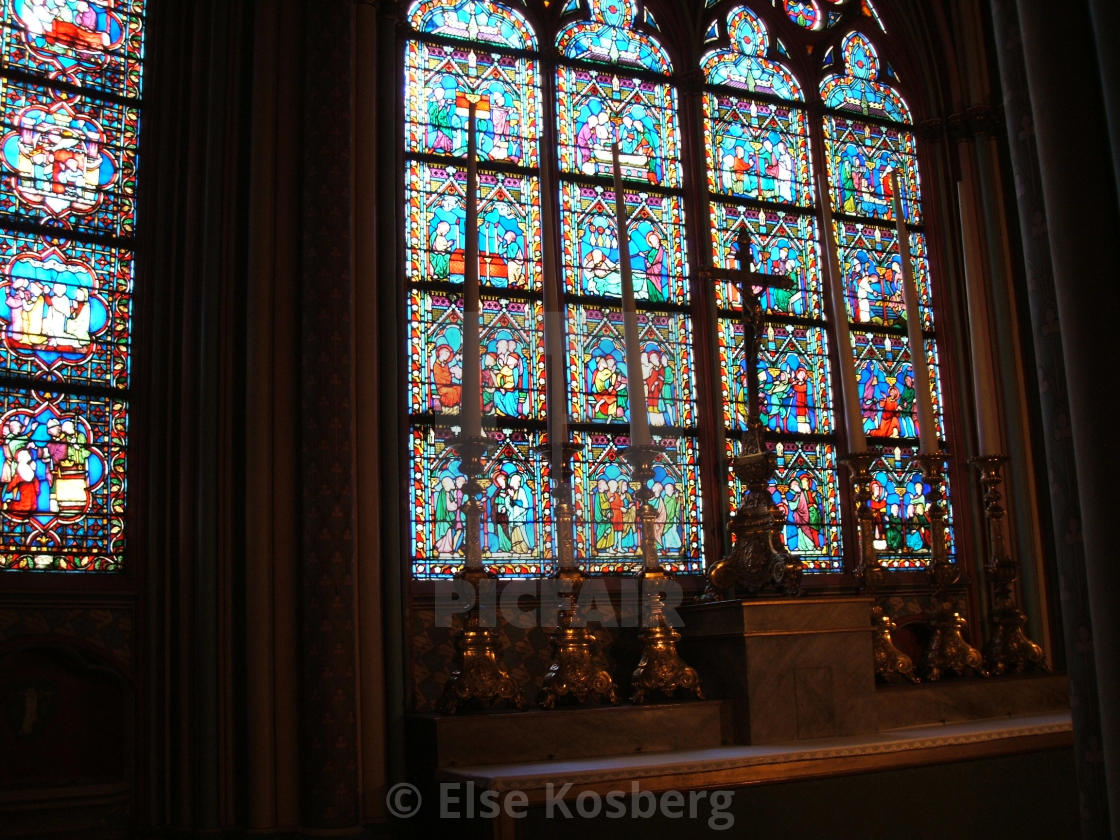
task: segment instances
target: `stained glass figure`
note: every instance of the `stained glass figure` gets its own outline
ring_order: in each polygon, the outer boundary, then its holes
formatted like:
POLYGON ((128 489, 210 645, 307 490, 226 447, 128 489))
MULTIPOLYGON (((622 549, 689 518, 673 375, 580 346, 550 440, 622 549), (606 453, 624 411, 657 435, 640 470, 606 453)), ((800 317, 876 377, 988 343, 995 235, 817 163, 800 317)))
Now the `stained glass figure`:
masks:
POLYGON ((671 62, 663 47, 652 37, 630 28, 635 20, 637 5, 633 0, 589 0, 590 21, 575 21, 563 27, 557 37, 557 47, 564 58, 638 68, 664 74, 671 73, 671 62))
MULTIPOLYGON (((565 182, 561 185, 561 217, 563 273, 568 292, 621 299, 620 253, 617 236, 614 192, 601 187, 565 182)), ((639 301, 686 303, 688 298, 684 244, 684 214, 679 196, 627 192, 625 198, 628 215, 627 232, 635 295, 639 301)))
MULTIPOLYGON (((482 488, 482 551, 485 564, 504 577, 539 577, 545 560, 553 558, 551 501, 541 461, 531 450, 540 443, 538 434, 516 429, 490 430, 493 448, 480 481, 482 488)), ((449 576, 462 565, 465 533, 464 500, 465 479, 459 458, 447 443, 454 432, 445 428, 413 429, 411 451, 411 527, 413 574, 420 578, 449 576)))
POLYGON ((847 74, 827 76, 821 83, 820 92, 825 107, 838 110, 853 111, 867 115, 880 117, 901 123, 908 123, 912 121, 910 109, 901 96, 891 87, 878 81, 879 73, 879 59, 875 48, 865 36, 858 32, 852 32, 844 37, 841 49, 847 74))
POLYGON ((824 27, 824 19, 820 7, 815 0, 783 0, 783 7, 787 17, 799 26, 811 30, 818 30, 824 27))
POLYGON ((129 252, 104 246, 51 239, 53 245, 40 235, 0 231, 0 370, 6 373, 86 384, 127 387, 129 367, 129 323, 132 281, 132 257, 129 252))
MULTIPOLYGON (((932 534, 928 512, 930 486, 925 483, 920 473, 911 466, 911 459, 917 451, 909 447, 896 447, 886 451, 872 463, 871 471, 872 477, 870 507, 873 513, 873 537, 881 565, 892 570, 923 569, 928 565, 932 549, 932 534)), ((955 541, 951 503, 947 509, 946 539, 949 562, 955 562, 955 541)), ((946 476, 945 498, 949 499, 949 484, 946 476)))
POLYGON ((79 231, 129 236, 134 226, 135 155, 138 112, 131 108, 92 100, 0 77, 0 132, 0 163, 6 188, 0 196, 0 212, 9 216, 20 214, 39 220, 59 222, 79 231))
POLYGON ((525 50, 535 50, 537 45, 536 39, 531 28, 523 16, 514 10, 481 0, 461 0, 449 3, 444 0, 422 0, 411 5, 407 15, 408 22, 416 31, 445 37, 525 50))
MULTIPOLYGON (((573 458, 573 476, 577 530, 576 549, 585 569, 593 573, 629 573, 641 568, 636 495, 638 488, 632 477, 630 466, 619 454, 629 443, 627 436, 603 432, 586 433, 582 451, 573 458)), ((665 455, 653 465, 654 475, 648 485, 654 494, 651 502, 657 514, 654 537, 661 563, 667 570, 677 572, 698 572, 702 570, 702 534, 700 526, 700 491, 696 457, 696 441, 691 438, 659 438, 655 436, 655 444, 664 447, 665 455)))
MULTIPOLYGON (((807 573, 843 572, 843 558, 837 471, 834 447, 830 444, 772 442, 768 446, 775 456, 776 470, 768 488, 782 524, 781 534, 787 550, 798 555, 807 573)), ((729 469, 728 477, 732 506, 737 509, 742 503, 745 491, 729 469)), ((727 442, 728 464, 741 451, 738 439, 729 438, 727 442)))
MULTIPOLYGON (((899 253, 896 229, 855 223, 835 222, 838 256, 844 280, 848 319, 863 325, 905 327, 906 320, 901 257, 899 253)), ((923 233, 910 233, 910 256, 919 298, 919 308, 924 330, 933 329, 933 320, 928 261, 923 233)))
MULTIPOLYGON (((760 301, 766 314, 786 315, 818 319, 823 318, 819 250, 814 218, 810 216, 781 212, 757 210, 713 201, 713 265, 733 269, 739 267, 738 240, 740 230, 745 226, 749 233, 751 252, 748 264, 751 271, 764 274, 787 275, 793 282, 793 289, 763 289, 760 301)), ((720 310, 738 311, 741 306, 740 290, 735 282, 716 281, 716 305, 720 310)))
MULTIPOLYGON (((630 410, 628 381, 632 373, 627 368, 622 312, 617 309, 578 306, 568 308, 568 358, 571 411, 573 418, 587 422, 628 423, 630 410)), ((695 393, 693 375, 691 326, 687 316, 679 313, 639 312, 637 318, 648 415, 652 426, 691 426, 695 421, 695 393)))
POLYGON ((126 482, 127 417, 124 402, 106 397, 76 396, 43 391, 17 392, 0 390, 0 434, 4 461, 0 467, 0 568, 48 570, 118 570, 124 548, 123 518, 126 482))
POLYGON ((144 30, 144 0, 8 0, 0 6, 0 328, 0 490, 0 569, 67 571, 119 571, 124 563, 131 312, 137 152, 144 30))
POLYGON ((405 75, 407 88, 424 94, 406 97, 405 142, 409 152, 462 157, 466 155, 468 96, 477 96, 476 117, 479 156, 485 160, 508 162, 537 167, 540 126, 539 70, 536 62, 520 56, 482 52, 444 45, 433 45, 411 40, 406 49, 405 75))
MULTIPOLYGON (((485 416, 530 419, 543 419, 545 387, 540 303, 536 301, 517 301, 483 298, 480 333, 481 357, 482 409, 485 416)), ((408 313, 410 328, 409 360, 410 411, 414 414, 432 413, 442 415, 459 414, 462 401, 462 297, 412 291, 408 313)))
POLYGON ((893 195, 890 183, 890 172, 897 170, 903 190, 902 203, 907 223, 921 223, 920 193, 914 136, 908 129, 851 121, 839 116, 826 116, 825 121, 825 152, 834 211, 841 213, 868 216, 884 219, 894 219, 893 195))
POLYGON ((617 141, 620 148, 620 166, 625 179, 671 188, 679 187, 681 182, 679 134, 675 117, 677 103, 675 90, 667 85, 619 75, 615 72, 594 68, 562 66, 557 70, 557 106, 560 166, 565 173, 611 176, 612 170, 612 145, 617 141))
POLYGON ((712 142, 706 145, 710 190, 733 196, 810 207, 813 203, 813 190, 809 167, 809 144, 807 120, 803 109, 761 101, 747 100, 706 92, 705 97, 705 129, 712 142))
MULTIPOLYGON (((919 434, 912 360, 908 340, 903 336, 857 331, 852 330, 857 382, 863 419, 863 431, 872 438, 917 438, 919 434)), ((939 438, 944 439, 944 430, 938 358, 934 342, 927 340, 926 347, 935 418, 939 438)))
MULTIPOLYGON (((532 232, 540 230, 539 190, 536 178, 500 173, 480 172, 478 242, 480 283, 487 288, 540 290, 541 239, 532 232)), ((409 164, 406 194, 408 234, 406 248, 406 263, 410 282, 463 283, 466 247, 465 237, 466 173, 462 167, 427 164, 412 160, 409 164)))
POLYGON ((731 48, 711 50, 700 59, 700 66, 708 84, 736 87, 754 93, 769 94, 783 99, 799 101, 803 99, 801 88, 792 73, 781 64, 766 58, 769 38, 765 25, 756 13, 744 7, 739 7, 729 14, 727 22, 731 48))
POLYGON ((88 89, 137 100, 141 91, 141 60, 143 53, 145 0, 9 0, 3 22, 2 59, 4 66, 88 89))
MULTIPOLYGON (((772 432, 796 434, 832 434, 833 425, 830 366, 824 328, 785 323, 768 323, 760 343, 756 374, 759 385, 759 418, 766 429, 772 432)), ((747 362, 744 351, 743 327, 740 320, 719 319, 719 335, 725 427, 745 430, 747 423, 747 362)))

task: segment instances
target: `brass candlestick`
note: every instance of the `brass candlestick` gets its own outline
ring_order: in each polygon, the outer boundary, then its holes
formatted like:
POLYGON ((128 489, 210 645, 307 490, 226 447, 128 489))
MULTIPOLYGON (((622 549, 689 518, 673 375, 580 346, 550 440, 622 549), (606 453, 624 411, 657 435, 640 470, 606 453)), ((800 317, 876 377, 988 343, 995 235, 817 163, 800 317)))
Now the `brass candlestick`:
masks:
MULTIPOLYGON (((551 639, 553 658, 538 695, 538 704, 544 709, 552 709, 567 698, 578 703, 618 703, 619 699, 610 672, 600 666, 595 655, 600 643, 592 631, 580 619, 577 607, 581 588, 586 577, 575 559, 570 458, 581 449, 574 443, 563 443, 562 448, 562 474, 553 482, 553 497, 555 503, 558 551, 558 563, 552 578, 564 584, 557 628, 551 639)), ((535 451, 546 457, 552 453, 551 445, 543 445, 535 451)))
POLYGON ((500 663, 500 645, 495 628, 484 626, 480 620, 481 582, 496 578, 493 571, 484 567, 481 555, 481 519, 482 507, 479 498, 483 491, 478 479, 482 472, 482 461, 491 446, 489 439, 483 435, 473 436, 460 433, 448 443, 460 455, 462 471, 467 480, 464 488, 466 500, 463 505, 465 516, 465 563, 455 577, 469 582, 475 592, 475 601, 456 639, 456 662, 439 703, 440 710, 450 715, 469 705, 486 709, 503 703, 525 709, 525 702, 517 685, 500 663))
POLYGON ((943 674, 954 673, 962 676, 971 675, 988 676, 980 653, 965 640, 962 634, 968 623, 958 612, 949 588, 958 581, 960 574, 959 566, 948 561, 946 541, 946 513, 943 498, 944 474, 943 462, 945 457, 943 452, 917 454, 913 459, 918 465, 924 480, 930 487, 927 509, 932 540, 932 554, 929 569, 930 578, 933 589, 934 613, 931 638, 925 656, 925 679, 936 682, 943 674))
POLYGON ((661 565, 658 557, 654 531, 657 514, 650 501, 653 495, 647 484, 653 476, 652 463, 661 450, 655 445, 632 445, 622 452, 622 457, 632 464, 634 478, 638 484, 637 497, 639 504, 638 518, 641 525, 640 545, 643 559, 643 569, 639 575, 643 597, 647 599, 644 619, 646 627, 640 635, 642 646, 641 658, 632 675, 631 703, 640 704, 657 695, 670 697, 682 690, 692 693, 699 699, 704 699, 697 672, 680 657, 676 645, 680 638, 679 633, 666 622, 663 609, 664 583, 669 577, 661 565))
POLYGON ((1001 489, 1001 468, 1008 458, 1002 455, 977 456, 969 461, 979 471, 987 527, 988 547, 985 569, 990 580, 992 595, 992 607, 990 619, 990 637, 985 649, 985 662, 991 674, 1018 673, 1033 670, 1049 671, 1042 648, 1027 637, 1024 628, 1028 618, 1017 604, 1016 583, 1019 572, 1019 564, 1010 554, 1005 536, 1004 514, 1001 489))
POLYGON ((883 598, 877 593, 884 580, 884 573, 874 542, 874 528, 873 513, 869 504, 871 497, 870 485, 872 480, 870 467, 876 457, 869 453, 852 453, 841 459, 849 468, 853 494, 856 504, 859 538, 858 564, 855 573, 862 589, 876 598, 871 613, 874 659, 876 679, 881 682, 896 682, 905 679, 915 683, 919 682, 911 658, 895 646, 891 635, 896 626, 883 607, 883 598))
POLYGON ((730 527, 733 540, 732 551, 707 569, 709 597, 729 598, 755 594, 768 587, 792 595, 800 591, 802 568, 800 560, 786 549, 781 535, 782 518, 771 497, 768 485, 774 474, 776 458, 765 446, 761 423, 751 422, 743 452, 733 460, 734 472, 747 492, 742 504, 732 517, 730 527))

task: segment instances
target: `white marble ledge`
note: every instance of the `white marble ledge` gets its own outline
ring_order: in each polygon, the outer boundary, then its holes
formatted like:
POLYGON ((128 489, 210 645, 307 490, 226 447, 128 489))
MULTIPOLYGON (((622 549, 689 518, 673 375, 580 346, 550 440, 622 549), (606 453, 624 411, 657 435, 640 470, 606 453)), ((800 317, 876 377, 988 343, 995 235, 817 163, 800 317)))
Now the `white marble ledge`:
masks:
MULTIPOLYGON (((767 766, 786 765, 786 776, 796 777, 798 763, 898 754, 898 765, 906 764, 905 752, 1000 743, 1017 739, 1073 733, 1069 711, 1038 715, 999 718, 940 725, 922 725, 857 736, 800 741, 788 744, 751 746, 743 745, 657 753, 639 753, 586 759, 448 768, 438 772, 441 780, 471 781, 497 791, 517 790, 532 791, 559 782, 572 782, 576 785, 600 785, 604 783, 637 780, 652 782, 660 777, 728 778, 743 770, 743 783, 762 777, 767 766)), ((816 764, 813 772, 805 775, 820 775, 816 764)))

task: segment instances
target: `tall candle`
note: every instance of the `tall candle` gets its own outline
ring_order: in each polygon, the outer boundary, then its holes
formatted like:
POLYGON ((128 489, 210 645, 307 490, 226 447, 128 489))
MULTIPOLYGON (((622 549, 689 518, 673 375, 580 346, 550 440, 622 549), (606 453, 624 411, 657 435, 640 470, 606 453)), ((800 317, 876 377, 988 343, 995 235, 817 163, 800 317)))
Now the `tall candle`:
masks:
POLYGON ((467 190, 465 232, 464 309, 463 340, 463 384, 462 389, 463 423, 462 434, 469 436, 481 436, 481 395, 480 308, 477 187, 477 158, 476 101, 469 102, 467 156, 467 190))
POLYGON ((852 351, 847 310, 844 299, 844 280, 833 235, 833 222, 826 183, 821 179, 818 183, 818 200, 822 216, 822 239, 829 275, 828 282, 832 304, 835 336, 843 402, 848 431, 850 453, 863 453, 867 452, 867 442, 863 427, 863 419, 858 390, 857 378, 852 351))
POLYGON ((958 184, 958 202, 962 228, 962 244, 969 323, 974 391, 977 413, 979 455, 1000 454, 1002 449, 1000 428, 995 406, 996 388, 987 326, 993 322, 988 316, 980 267, 975 221, 972 205, 967 198, 964 181, 958 184))
MULTIPOLYGON (((554 275, 555 257, 555 238, 548 233, 553 230, 552 203, 548 201, 542 203, 541 213, 542 227, 545 234, 541 239, 544 250, 544 292, 547 368, 546 372, 547 414, 547 429, 550 443, 551 469, 554 490, 559 488, 562 482, 564 461, 562 447, 568 440, 566 384, 567 380, 566 357, 564 350, 564 324, 560 308, 557 280, 554 275)), ((550 175, 545 167, 541 175, 543 195, 552 195, 550 175)))
POLYGON ((924 454, 932 454, 939 450, 933 411, 932 397, 919 308, 919 300, 911 262, 908 230, 903 213, 901 194, 902 187, 896 170, 892 170, 890 177, 892 186, 898 245, 903 276, 903 291, 907 313, 906 318, 916 397, 915 401, 918 413, 920 451, 924 454))
POLYGON ((624 324, 624 333, 627 367, 627 377, 630 411, 631 445, 643 446, 651 443, 645 392, 644 373, 642 368, 635 299, 629 249, 629 239, 626 221, 625 201, 622 183, 618 139, 612 144, 612 156, 616 217, 624 324))

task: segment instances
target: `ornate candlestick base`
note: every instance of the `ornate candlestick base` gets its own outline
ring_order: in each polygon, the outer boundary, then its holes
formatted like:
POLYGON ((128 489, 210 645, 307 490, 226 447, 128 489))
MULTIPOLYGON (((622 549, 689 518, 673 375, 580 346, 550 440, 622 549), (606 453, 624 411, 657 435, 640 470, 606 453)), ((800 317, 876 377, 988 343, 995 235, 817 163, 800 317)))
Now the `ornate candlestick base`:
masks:
POLYGON ((663 608, 664 584, 670 577, 659 562, 655 538, 656 513, 650 501, 653 495, 647 484, 653 475, 652 463, 662 450, 657 445, 632 446, 623 451, 622 457, 633 465, 633 477, 638 485, 637 496, 640 505, 638 515, 641 526, 640 544, 643 558, 643 570, 639 575, 642 597, 647 599, 644 615, 646 629, 639 636, 643 646, 640 660, 632 675, 631 703, 641 704, 657 696, 671 697, 683 690, 703 699, 698 673, 680 657, 676 646, 681 636, 665 620, 663 608))
POLYGON ((870 468, 875 456, 869 453, 852 453, 841 459, 849 468, 856 507, 859 535, 859 559, 856 574, 863 590, 877 599, 870 613, 873 641, 873 652, 876 680, 880 682, 896 682, 904 679, 919 683, 911 658, 895 646, 891 635, 896 626, 892 619, 887 615, 878 591, 883 582, 884 574, 874 543, 874 526, 873 513, 869 505, 871 497, 871 477, 870 468))
POLYGON ((745 500, 732 519, 730 527, 733 538, 732 551, 707 569, 709 597, 729 598, 755 594, 768 587, 792 595, 799 593, 802 573, 801 561, 784 547, 781 535, 782 521, 770 495, 768 484, 774 474, 775 456, 765 448, 760 424, 752 423, 744 445, 744 453, 735 458, 733 464, 735 474, 748 492, 745 500))
POLYGON ((489 439, 483 435, 459 434, 448 443, 460 455, 462 472, 467 479, 464 489, 465 537, 465 564, 455 577, 469 582, 475 591, 475 604, 468 614, 456 639, 456 662, 438 705, 444 713, 453 714, 465 707, 489 708, 499 704, 511 704, 520 709, 525 708, 525 702, 517 685, 500 663, 500 644, 495 629, 481 626, 478 605, 481 581, 497 577, 483 566, 481 556, 481 506, 477 498, 483 490, 477 480, 482 471, 482 460, 491 445, 489 439))
POLYGON ((891 634, 896 627, 895 623, 877 603, 871 610, 871 616, 873 643, 873 656, 877 681, 887 683, 900 682, 904 679, 916 684, 920 681, 915 672, 913 663, 910 657, 895 646, 891 634))
MULTIPOLYGON (((546 709, 552 709, 565 699, 580 704, 618 703, 619 699, 610 672, 600 666, 599 641, 591 630, 578 620, 578 599, 585 576, 575 560, 570 459, 582 447, 570 442, 561 444, 562 474, 554 477, 553 496, 555 501, 557 532, 557 569, 553 578, 565 584, 558 626, 551 638, 553 658, 538 695, 538 705, 546 709)), ((546 457, 552 453, 552 445, 546 444, 537 448, 537 453, 546 457)))
POLYGON ((554 709, 561 701, 570 700, 580 704, 617 704, 619 700, 613 679, 607 670, 600 667, 595 654, 599 641, 588 627, 573 626, 575 608, 574 603, 561 615, 560 625, 552 636, 553 659, 548 671, 544 676, 538 698, 538 705, 545 709, 554 709))
POLYGON ((1017 606, 1016 583, 1019 572, 1019 564, 1008 552, 1004 530, 1000 471, 1007 458, 1001 455, 973 457, 969 462, 979 470, 988 530, 988 557, 985 567, 991 584, 992 598, 989 641, 985 647, 985 664, 992 674, 1016 673, 1034 670, 1048 671, 1044 653, 1041 647, 1029 639, 1024 629, 1028 616, 1017 606))
POLYGON ((945 674, 988 676, 980 653, 965 640, 962 632, 968 624, 957 610, 949 588, 959 580, 960 571, 956 564, 950 563, 946 554, 946 514, 943 501, 944 452, 921 454, 914 457, 930 490, 927 509, 932 540, 932 554, 929 569, 935 611, 931 636, 924 660, 925 679, 935 681, 945 674))

